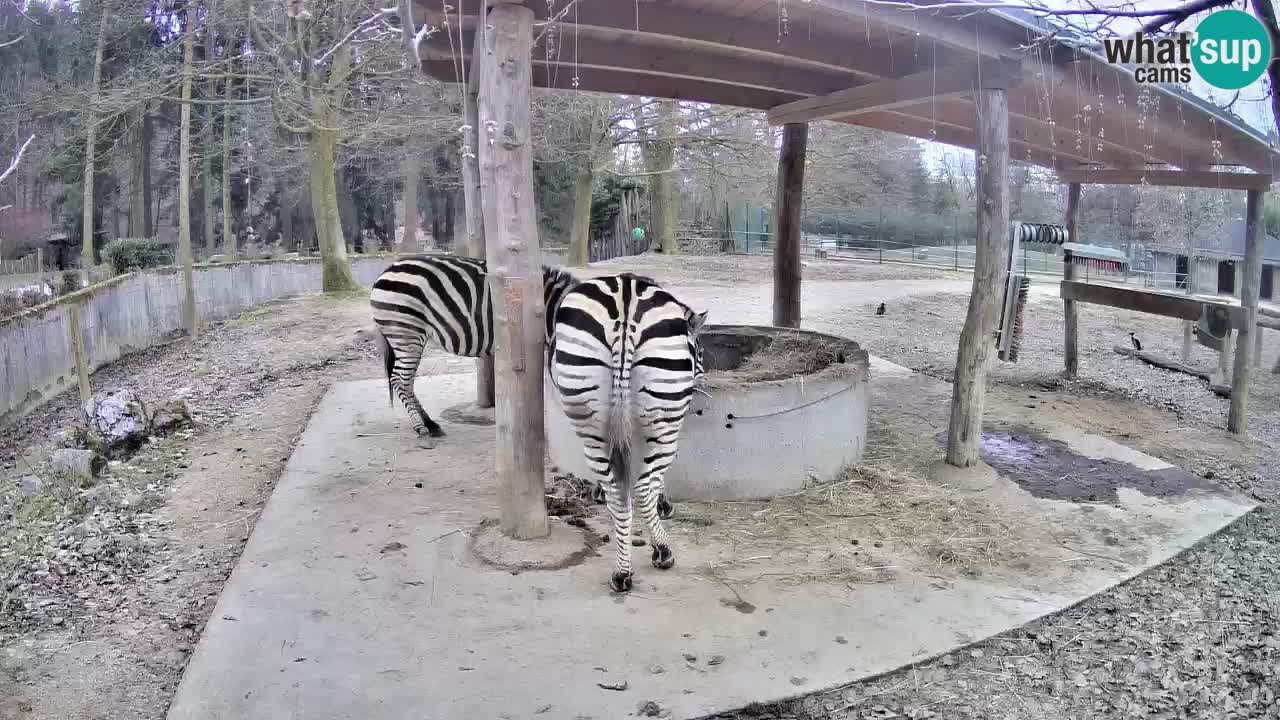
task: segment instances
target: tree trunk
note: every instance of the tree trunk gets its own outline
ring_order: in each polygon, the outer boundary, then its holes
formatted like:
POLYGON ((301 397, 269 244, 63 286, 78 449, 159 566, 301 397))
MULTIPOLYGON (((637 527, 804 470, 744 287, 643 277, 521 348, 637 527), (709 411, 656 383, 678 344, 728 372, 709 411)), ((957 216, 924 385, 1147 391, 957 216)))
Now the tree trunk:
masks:
POLYGON ((977 210, 977 231, 973 280, 968 310, 958 349, 948 430, 946 463, 960 467, 976 465, 980 459, 979 445, 985 399, 985 384, 987 365, 1000 312, 1000 302, 1005 284, 1002 280, 1008 251, 1009 209, 1007 192, 1009 152, 1008 135, 1008 94, 1006 89, 980 88, 976 93, 978 157, 975 174, 977 210))
POLYGON ((419 178, 421 167, 420 161, 416 157, 408 156, 403 163, 403 191, 402 200, 403 208, 404 230, 402 242, 402 250, 406 252, 419 252, 424 249, 418 238, 418 230, 420 223, 418 208, 418 198, 419 178))
POLYGON ((592 159, 588 153, 578 159, 575 183, 574 206, 574 216, 568 255, 568 265, 572 267, 586 267, 589 261, 588 254, 593 183, 594 175, 592 159))
POLYGON ((221 204, 223 228, 223 252, 229 260, 235 260, 238 256, 237 237, 234 225, 231 188, 232 166, 231 101, 233 91, 230 79, 224 84, 224 96, 225 102, 222 109, 222 131, 221 204))
MULTIPOLYGON (((483 50, 482 43, 476 43, 473 52, 472 73, 466 90, 464 113, 465 117, 463 145, 461 155, 466 240, 462 249, 467 256, 477 258, 486 258, 486 242, 478 160, 478 90, 479 65, 483 50)), ((492 356, 479 358, 476 362, 477 372, 476 405, 481 408, 495 407, 495 371, 494 360, 492 356)))
POLYGON ((784 126, 776 180, 773 315, 773 325, 780 327, 799 327, 801 314, 801 268, 800 227, 808 128, 807 123, 789 123, 784 126))
MULTIPOLYGON (((214 134, 214 107, 212 101, 217 92, 217 81, 211 78, 206 81, 204 97, 206 101, 203 128, 204 142, 202 146, 202 209, 206 260, 216 252, 216 242, 214 212, 215 201, 214 197, 212 156, 216 150, 214 134)), ((205 30, 204 53, 206 60, 213 60, 214 49, 216 45, 213 12, 213 3, 211 2, 205 30)), ((224 81, 230 85, 230 77, 224 81)))
POLYGON ((313 128, 310 134, 311 167, 310 172, 310 189, 312 209, 322 265, 322 288, 324 292, 342 292, 358 289, 352 273, 341 221, 336 177, 337 125, 337 105, 345 86, 350 65, 350 47, 344 44, 333 55, 327 83, 311 92, 313 128))
POLYGON ((191 166, 190 147, 192 79, 193 69, 194 19, 190 4, 186 10, 186 31, 183 43, 182 101, 180 112, 179 169, 179 239, 178 255, 182 269, 183 291, 183 324, 189 338, 196 335, 196 316, 193 277, 193 259, 190 214, 191 186, 191 166))
POLYGON ((652 193, 653 221, 653 233, 657 244, 666 255, 678 252, 675 234, 674 179, 674 142, 675 132, 674 117, 676 106, 675 101, 663 101, 658 104, 657 138, 653 141, 654 173, 650 185, 652 193))
POLYGON ((150 204, 148 194, 149 178, 143 178, 148 174, 149 160, 149 142, 147 136, 146 109, 144 108, 136 114, 133 127, 130 132, 130 179, 127 236, 133 238, 147 238, 151 236, 150 227, 150 204))
POLYGON ((530 108, 531 81, 532 9, 502 2, 493 7, 485 20, 488 36, 480 64, 479 127, 495 129, 492 135, 482 130, 479 148, 489 287, 493 301, 497 395, 495 415, 497 429, 496 460, 501 530, 516 539, 542 538, 549 534, 544 493, 543 379, 545 343, 544 305, 541 260, 533 192, 530 108))
POLYGON ((109 9, 105 3, 101 3, 98 8, 101 14, 97 37, 90 93, 90 103, 85 114, 86 139, 83 180, 82 247, 81 272, 83 285, 89 285, 90 270, 95 266, 94 238, 95 162, 98 118, 96 112, 100 91, 102 66, 109 15, 109 9))

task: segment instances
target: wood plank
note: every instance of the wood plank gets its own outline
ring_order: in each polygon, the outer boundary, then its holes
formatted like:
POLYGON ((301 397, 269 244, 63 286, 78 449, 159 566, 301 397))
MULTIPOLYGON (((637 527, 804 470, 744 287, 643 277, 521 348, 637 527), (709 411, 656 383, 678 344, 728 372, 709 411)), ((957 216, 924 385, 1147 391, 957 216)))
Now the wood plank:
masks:
MULTIPOLYGON (((1064 370, 1067 377, 1076 377, 1078 373, 1078 309, 1074 300, 1067 298, 1063 295, 1064 317, 1064 370)), ((1078 183, 1071 183, 1068 188, 1068 197, 1064 223, 1066 227, 1069 239, 1073 240, 1077 237, 1079 212, 1081 200, 1082 186, 1078 183)), ((1064 272, 1063 277, 1066 282, 1074 281, 1076 267, 1069 257, 1064 257, 1063 268, 1064 272)))
MULTIPOLYGON (((653 45, 657 54, 675 54, 687 49, 715 50, 729 48, 739 55, 750 53, 774 62, 807 63, 814 67, 858 73, 868 80, 897 76, 941 64, 945 66, 953 57, 934 59, 934 48, 880 48, 861 41, 854 43, 825 30, 780 36, 776 23, 766 24, 727 20, 719 15, 666 4, 642 3, 638 6, 624 3, 600 2, 579 2, 571 15, 566 17, 563 28, 573 27, 580 41, 583 37, 614 39, 621 33, 638 43, 653 45)), ((443 18, 439 4, 416 0, 419 16, 437 25, 443 18)), ((540 20, 547 18, 545 4, 533 3, 540 20)), ((474 16, 463 17, 464 29, 475 28, 474 16)), ((457 15, 450 13, 449 22, 456 27, 457 15)), ((566 31, 561 42, 571 42, 566 31)), ((593 60, 580 54, 579 61, 593 60)), ((727 57, 724 66, 734 61, 727 57)))
MULTIPOLYGON (((1055 121, 1056 126, 1076 130, 1096 138, 1100 136, 1141 153, 1152 162, 1162 162, 1181 167, 1208 166, 1213 160, 1207 141, 1187 137, 1182 128, 1167 126, 1159 113, 1139 114, 1137 106, 1138 91, 1131 78, 1118 86, 1116 78, 1124 76, 1108 70, 1104 76, 1089 75, 1089 64, 1072 63, 1062 66, 1031 60, 1039 76, 1036 82, 1025 83, 1012 91, 1011 106, 1015 112, 1055 121)), ((1058 148, 1075 150, 1075 141, 1072 137, 1068 143, 1059 139, 1058 148)), ((1081 150, 1091 158, 1090 143, 1082 143, 1081 150)))
POLYGON ((1147 168, 1130 170, 1085 168, 1073 170, 1059 171, 1058 175, 1060 182, 1103 184, 1132 185, 1146 184, 1152 186, 1185 187, 1238 190, 1268 190, 1272 182, 1272 175, 1264 174, 1147 168))
POLYGON ((979 14, 975 12, 964 19, 929 11, 926 7, 910 10, 869 3, 864 0, 809 0, 800 7, 808 6, 822 22, 838 23, 852 30, 861 30, 863 26, 875 30, 897 32, 909 37, 921 36, 951 48, 983 58, 997 59, 1015 54, 1016 43, 980 27, 977 19, 979 14))
POLYGON ((1246 210, 1246 248, 1241 291, 1241 299, 1243 314, 1242 322, 1235 326, 1237 337, 1234 366, 1231 380, 1232 394, 1228 417, 1228 431, 1240 435, 1247 432, 1249 389, 1252 367, 1250 343, 1256 333, 1260 333, 1257 320, 1265 233, 1263 223, 1264 190, 1256 189, 1248 192, 1246 210))
POLYGON ((1203 301, 1187 296, 1159 293, 1137 289, 1064 280, 1060 285, 1060 295, 1062 299, 1109 306, 1180 319, 1199 321, 1203 301))
POLYGON ((936 71, 932 69, 898 78, 887 79, 785 104, 768 110, 768 122, 773 125, 838 118, 918 104, 922 100, 971 94, 977 86, 980 77, 991 79, 1004 75, 1012 77, 1019 75, 1021 68, 1019 63, 994 61, 981 65, 969 65, 936 71))
POLYGON ((774 271, 773 286, 773 326, 799 328, 801 315, 801 218, 808 125, 803 122, 784 125, 776 179, 774 271))
POLYGON ((948 431, 946 463, 960 467, 972 466, 980 462, 979 443, 985 399, 985 384, 988 359, 993 345, 992 338, 998 322, 1009 236, 1008 164, 1010 155, 1008 139, 1008 91, 1001 88, 986 88, 977 92, 978 120, 978 156, 985 159, 976 166, 977 232, 972 290, 966 319, 958 348, 948 431))
MULTIPOLYGON (((464 203, 466 239, 463 249, 466 256, 477 258, 486 258, 486 251, 478 153, 478 99, 479 77, 477 72, 468 75, 468 86, 464 94, 466 135, 466 150, 461 157, 464 203)), ((494 360, 492 356, 477 359, 476 407, 491 408, 495 406, 495 393, 494 360)), ((473 47, 472 58, 477 48, 473 47)))
MULTIPOLYGON (((841 121, 855 125, 888 131, 969 149, 973 149, 976 144, 976 133, 972 128, 956 125, 943 121, 917 117, 893 111, 854 116, 841 121)), ((1052 169, 1076 168, 1084 160, 1067 152, 1048 151, 1033 144, 1010 140, 1011 158, 1052 169)))
MULTIPOLYGON (((1010 106, 1010 133, 1011 143, 1017 142, 1034 144, 1046 150, 1061 150, 1081 157, 1083 163, 1092 164, 1097 163, 1120 168, 1144 167, 1148 160, 1146 155, 1121 144, 1086 134, 1081 130, 1048 121, 1026 109, 1010 106)), ((937 116, 947 118, 948 122, 973 126, 975 112, 971 100, 962 98, 941 98, 936 101, 929 100, 914 106, 899 108, 899 112, 927 118, 937 116)))
POLYGON ((487 43, 480 58, 478 109, 478 150, 489 287, 494 307, 496 408, 496 468, 502 532, 517 539, 543 538, 549 533, 544 494, 544 431, 543 380, 545 336, 541 258, 534 203, 530 109, 531 76, 532 10, 500 1, 489 10, 487 43))

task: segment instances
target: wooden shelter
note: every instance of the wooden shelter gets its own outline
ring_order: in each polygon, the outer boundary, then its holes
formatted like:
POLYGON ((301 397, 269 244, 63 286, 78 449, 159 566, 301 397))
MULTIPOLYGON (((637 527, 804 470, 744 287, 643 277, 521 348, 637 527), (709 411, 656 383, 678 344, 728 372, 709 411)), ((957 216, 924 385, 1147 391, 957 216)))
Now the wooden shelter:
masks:
MULTIPOLYGON (((1241 346, 1254 330, 1260 269, 1258 236, 1261 202, 1280 155, 1259 132, 1190 94, 1137 83, 1130 69, 1110 65, 1080 37, 1050 27, 1028 13, 961 8, 954 3, 914 10, 856 0, 487 0, 487 20, 478 19, 484 0, 414 1, 416 24, 435 28, 417 44, 422 71, 445 82, 482 81, 468 147, 478 148, 483 230, 498 305, 499 480, 532 502, 532 482, 541 488, 541 462, 534 463, 533 436, 541 437, 541 405, 532 389, 541 387, 541 355, 534 350, 532 328, 515 329, 517 304, 533 323, 533 273, 537 266, 536 227, 525 209, 532 191, 527 183, 528 93, 531 87, 649 96, 765 110, 771 124, 784 126, 777 172, 774 323, 794 326, 800 319, 799 221, 808 122, 830 119, 976 150, 978 224, 973 291, 957 357, 947 461, 961 466, 977 463, 987 358, 999 315, 1009 223, 1007 171, 1011 159, 1053 169, 1071 186, 1067 225, 1074 231, 1081 183, 1120 183, 1217 187, 1249 191, 1249 236, 1241 346), (505 476, 507 446, 513 443, 534 467, 519 469, 521 480, 505 476), (504 377, 515 337, 524 340, 524 369, 504 377), (521 168, 503 160, 519 145, 521 168), (522 400, 503 401, 518 386, 522 400)), ((1238 352, 1231 429, 1242 432, 1249 370, 1238 352)), ((1075 307, 1066 300, 1068 373, 1075 368, 1075 307)))

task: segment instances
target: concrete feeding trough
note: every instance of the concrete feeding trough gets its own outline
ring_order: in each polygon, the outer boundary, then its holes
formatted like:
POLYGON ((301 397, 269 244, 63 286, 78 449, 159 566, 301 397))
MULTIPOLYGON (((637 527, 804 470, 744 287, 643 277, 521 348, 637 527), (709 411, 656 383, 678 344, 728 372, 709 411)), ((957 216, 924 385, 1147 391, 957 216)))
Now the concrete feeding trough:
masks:
MULTIPOLYGON (((867 353, 848 339, 811 331, 759 326, 724 325, 705 328, 702 337, 708 395, 697 394, 681 435, 678 455, 666 476, 667 493, 675 500, 719 500, 765 498, 803 488, 807 482, 831 480, 845 465, 861 461, 867 430, 869 362, 867 353)), ((587 478, 581 444, 560 407, 558 393, 547 379, 546 427, 548 450, 553 464, 561 471, 587 478)), ((642 449, 642 438, 635 437, 632 443, 642 449)))

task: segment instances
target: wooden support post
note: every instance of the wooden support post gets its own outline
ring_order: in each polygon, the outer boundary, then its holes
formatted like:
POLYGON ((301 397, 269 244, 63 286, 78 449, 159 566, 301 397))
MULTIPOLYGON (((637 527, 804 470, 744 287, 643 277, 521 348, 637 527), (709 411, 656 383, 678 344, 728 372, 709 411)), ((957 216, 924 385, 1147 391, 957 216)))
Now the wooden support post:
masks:
POLYGON ((496 466, 502 531, 517 539, 539 538, 549 534, 544 494, 544 453, 543 378, 545 337, 542 268, 534 202, 530 115, 533 11, 527 7, 500 0, 492 5, 484 26, 487 33, 479 66, 478 121, 478 151, 489 285, 494 307, 496 418, 496 466))
POLYGON ((1237 330, 1237 341, 1233 374, 1231 381, 1232 392, 1228 420, 1228 431, 1243 435, 1247 430, 1248 395, 1251 370, 1250 343, 1256 333, 1262 332, 1256 325, 1260 290, 1264 233, 1262 216, 1265 190, 1250 190, 1247 195, 1246 218, 1246 243, 1245 262, 1241 287, 1241 302, 1244 318, 1237 330))
POLYGON ((1009 234, 1008 173, 1009 153, 1008 89, 995 87, 982 87, 974 94, 977 113, 976 189, 977 211, 977 231, 973 280, 968 310, 958 349, 948 434, 946 463, 960 467, 974 466, 980 461, 979 444, 984 406, 986 368, 999 318, 1009 234))
POLYGON ((788 123, 784 125, 776 179, 773 323, 777 327, 799 327, 801 315, 801 248, 800 227, 808 124, 804 123, 788 123))
POLYGON ((1263 346, 1263 333, 1261 327, 1258 327, 1255 334, 1255 343, 1252 367, 1255 369, 1261 368, 1262 364, 1263 346))
MULTIPOLYGON (((479 69, 483 45, 475 44, 473 51, 473 60, 464 99, 465 105, 465 126, 464 151, 461 163, 462 169, 466 238, 463 249, 465 256, 486 259, 486 245, 480 183, 478 136, 478 107, 479 69)), ((476 406, 480 408, 492 408, 495 404, 494 379, 494 361, 492 357, 477 358, 476 406)))
MULTIPOLYGON (((1078 307, 1074 300, 1064 299, 1064 370, 1067 377, 1076 377, 1078 370, 1078 307)), ((1078 242, 1078 221, 1082 190, 1081 183, 1069 183, 1065 222, 1069 242, 1078 242)), ((1063 272, 1064 280, 1070 281, 1075 279, 1075 269, 1069 253, 1064 253, 1063 272)))
POLYGON ((80 401, 81 415, 84 416, 84 406, 92 396, 90 381, 90 373, 81 320, 81 306, 78 302, 72 304, 68 307, 69 327, 69 337, 77 372, 80 401))

